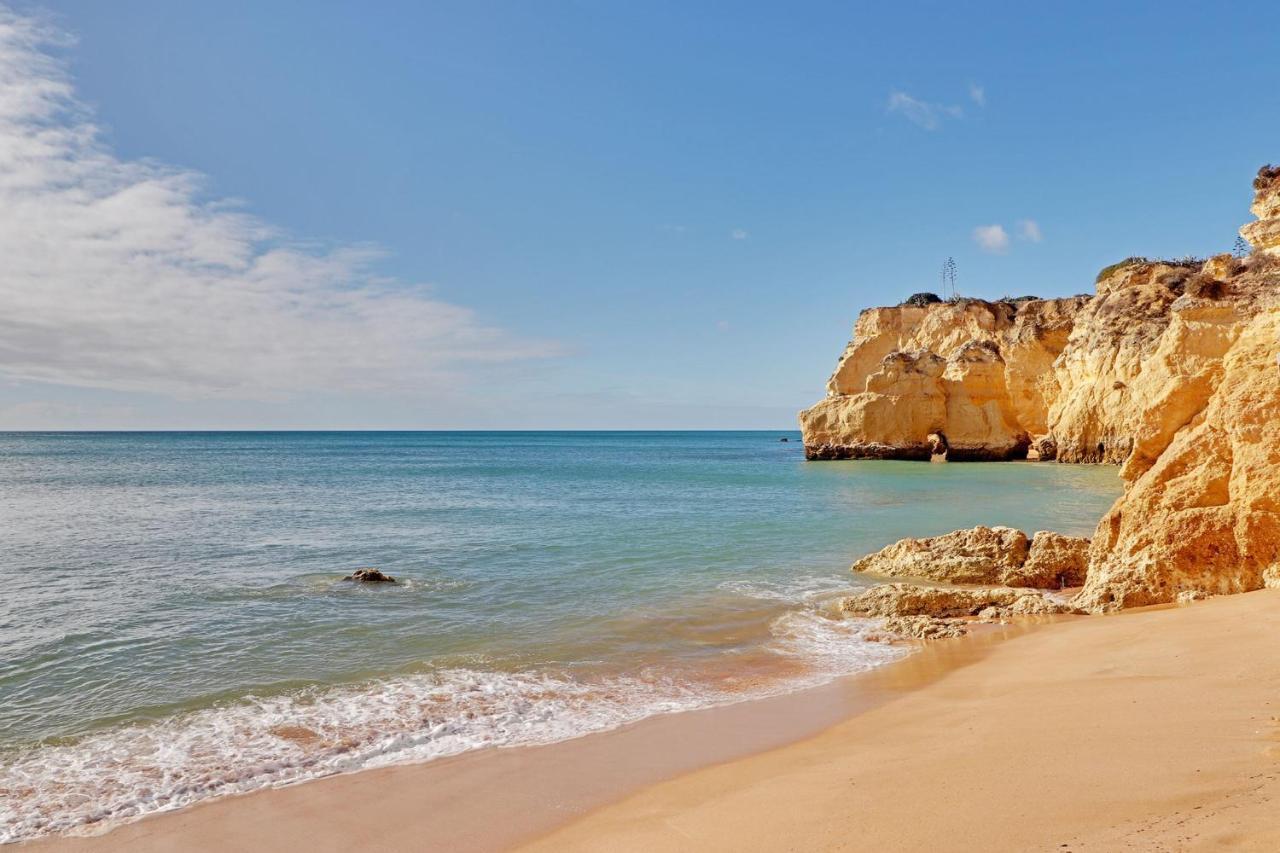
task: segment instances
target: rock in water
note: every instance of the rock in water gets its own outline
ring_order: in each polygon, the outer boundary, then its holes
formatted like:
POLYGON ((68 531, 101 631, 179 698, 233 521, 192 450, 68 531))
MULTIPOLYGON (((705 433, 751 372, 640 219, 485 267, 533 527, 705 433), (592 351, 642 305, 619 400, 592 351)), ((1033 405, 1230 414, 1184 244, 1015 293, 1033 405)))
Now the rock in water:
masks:
POLYGON ((375 568, 362 568, 341 579, 345 581, 364 583, 397 583, 395 578, 386 574, 375 568))

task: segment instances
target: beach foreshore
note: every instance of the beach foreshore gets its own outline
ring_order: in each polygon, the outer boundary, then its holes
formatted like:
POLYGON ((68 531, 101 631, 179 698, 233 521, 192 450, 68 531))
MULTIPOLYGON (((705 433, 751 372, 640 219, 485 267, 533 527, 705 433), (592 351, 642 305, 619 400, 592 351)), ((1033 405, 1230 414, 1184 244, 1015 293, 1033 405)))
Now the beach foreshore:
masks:
POLYGON ((14 849, 92 851, 273 849, 282 851, 471 849, 602 850, 1089 850, 1280 849, 1275 803, 1280 793, 1280 591, 1268 590, 1193 604, 1066 620, 1036 630, 1014 629, 934 644, 901 662, 806 693, 648 720, 622 730, 543 747, 490 751, 432 763, 374 770, 231 798, 148 818, 93 837, 43 839, 14 849))

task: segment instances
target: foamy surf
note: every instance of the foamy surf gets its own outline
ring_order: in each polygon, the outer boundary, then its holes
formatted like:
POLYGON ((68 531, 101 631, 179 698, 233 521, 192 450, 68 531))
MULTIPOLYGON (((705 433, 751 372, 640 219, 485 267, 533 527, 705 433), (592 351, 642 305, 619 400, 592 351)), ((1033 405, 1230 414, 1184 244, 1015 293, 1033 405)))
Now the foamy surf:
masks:
POLYGON ((53 833, 79 834, 218 797, 391 764, 421 762, 483 748, 546 744, 613 729, 654 715, 713 707, 795 691, 887 663, 907 653, 903 648, 866 640, 865 633, 874 623, 863 620, 835 620, 808 608, 783 614, 772 623, 767 651, 804 662, 797 675, 772 681, 715 679, 700 682, 673 677, 654 668, 634 675, 591 678, 564 672, 506 672, 454 669, 338 687, 314 688, 274 697, 254 697, 173 716, 155 723, 129 725, 94 732, 70 743, 39 745, 0 755, 0 842, 15 842, 53 833))
POLYGON ((738 579, 722 582, 717 588, 751 598, 797 604, 810 604, 838 593, 848 593, 861 587, 852 584, 850 576, 846 574, 841 576, 833 575, 818 576, 810 575, 780 580, 746 580, 738 579))

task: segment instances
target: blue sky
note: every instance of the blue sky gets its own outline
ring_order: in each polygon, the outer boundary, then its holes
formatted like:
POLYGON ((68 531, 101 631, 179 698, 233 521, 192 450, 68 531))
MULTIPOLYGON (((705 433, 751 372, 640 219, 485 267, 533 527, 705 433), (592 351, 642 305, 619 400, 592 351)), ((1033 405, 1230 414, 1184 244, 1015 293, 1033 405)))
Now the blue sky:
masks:
MULTIPOLYGON (((11 64, 31 82, 59 78, 74 90, 52 120, 96 130, 87 173, 106 155, 118 187, 134 182, 133 163, 188 182, 162 203, 110 214, 166 223, 162 248, 152 228, 116 252, 71 265, 52 249, 27 264, 32 283, 75 269, 56 296, 32 306, 10 291, 8 315, 40 330, 41 347, 0 347, 0 428, 792 428, 796 410, 817 400, 859 309, 936 287, 942 260, 955 256, 961 293, 1062 295, 1090 291, 1096 269, 1130 254, 1175 255, 1225 252, 1248 215, 1249 181, 1259 164, 1280 159, 1280 71, 1268 5, 1064 4, 1054 11, 1015 4, 484 3, 66 2, 12 5, 10 18, 43 28, 38 52, 55 66, 28 72, 34 54, 9 44, 11 64), (188 252, 197 241, 175 236, 194 212, 210 228, 225 209, 254 223, 228 238, 227 256, 177 256, 160 271, 119 267, 120 259, 188 252), (247 282, 239 254, 265 253, 287 244, 290 273, 262 303, 237 300, 247 282), (100 304, 122 306, 119 329, 110 309, 58 312, 106 275, 118 290, 100 304), (151 278, 209 263, 225 272, 148 291, 151 278), (186 305, 191 286, 218 293, 186 305), (226 328, 245 330, 245 339, 225 344, 226 328), (289 307, 286 291, 314 302, 289 307), (271 362, 253 343, 275 346, 271 362)), ((50 117, 23 115, 6 127, 29 135, 50 117)), ((17 225, 27 245, 46 236, 28 213, 17 225)), ((67 179, 42 176, 59 193, 67 179)))

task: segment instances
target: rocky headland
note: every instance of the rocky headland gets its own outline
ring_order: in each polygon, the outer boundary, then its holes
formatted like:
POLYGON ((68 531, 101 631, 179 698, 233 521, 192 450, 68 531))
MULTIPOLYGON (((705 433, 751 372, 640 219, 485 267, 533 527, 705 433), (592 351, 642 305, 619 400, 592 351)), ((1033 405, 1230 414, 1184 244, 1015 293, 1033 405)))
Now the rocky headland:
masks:
MULTIPOLYGON (((904 540, 854 564, 855 571, 1009 590, 1083 585, 1065 609, 1095 612, 1280 586, 1280 167, 1263 167, 1254 182, 1253 221, 1239 230, 1253 249, 1249 255, 1163 261, 1133 257, 1101 270, 1093 294, 1056 299, 949 300, 919 293, 902 305, 866 310, 828 383, 828 397, 799 414, 808 459, 1020 460, 1117 464, 1126 489, 1088 541, 1038 532, 1033 539, 1007 528, 979 528, 924 540, 904 540)), ((908 620, 912 636, 939 635, 918 618, 950 619, 965 615, 919 605, 920 594, 898 591, 875 594, 907 596, 918 604, 891 612, 865 593, 844 603, 848 611, 908 620)), ((1010 598, 987 607, 1032 606, 1010 598)))

